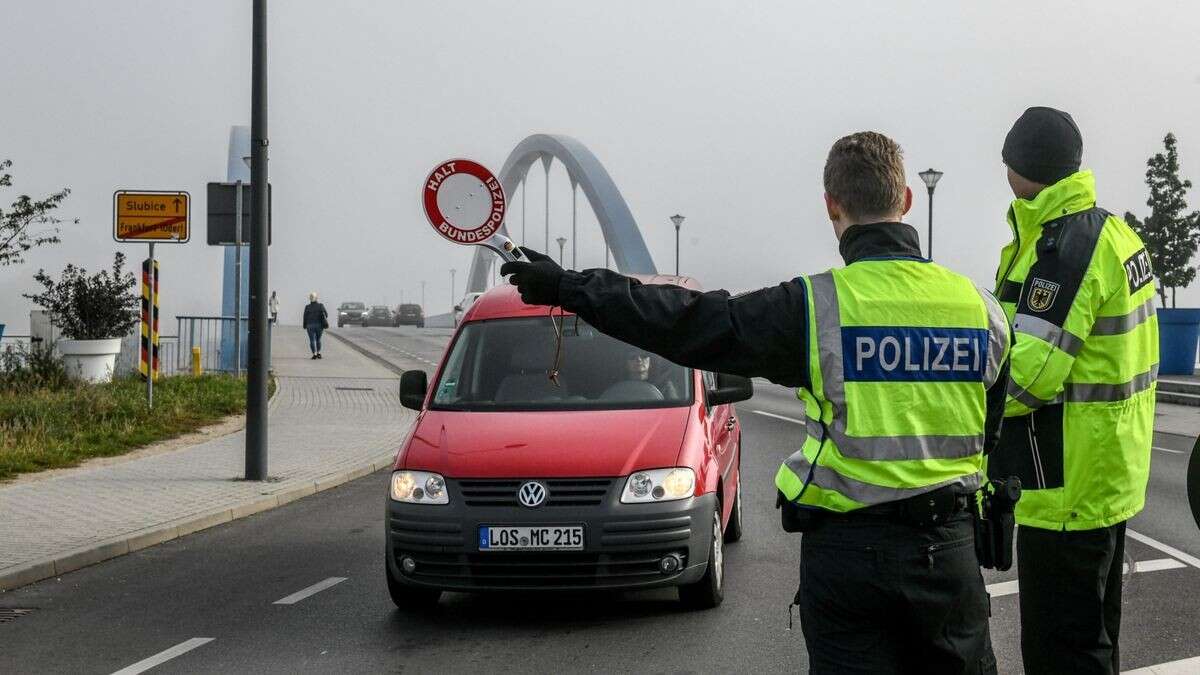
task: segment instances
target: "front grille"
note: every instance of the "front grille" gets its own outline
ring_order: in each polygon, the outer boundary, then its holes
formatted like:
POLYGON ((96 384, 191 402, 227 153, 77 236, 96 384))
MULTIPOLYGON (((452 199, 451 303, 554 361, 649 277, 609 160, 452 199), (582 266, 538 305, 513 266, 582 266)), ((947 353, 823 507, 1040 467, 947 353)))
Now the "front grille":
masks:
POLYGON ((679 575, 664 575, 658 569, 659 560, 670 552, 682 556, 686 568, 687 550, 683 549, 612 553, 570 552, 547 552, 527 553, 505 552, 454 554, 395 550, 397 563, 402 555, 408 555, 417 563, 411 578, 417 582, 446 588, 592 588, 616 586, 634 586, 661 581, 679 575))
POLYGON ((669 517, 612 519, 585 529, 586 551, 550 551, 528 552, 502 551, 478 552, 475 537, 464 537, 463 528, 456 523, 392 518, 391 523, 392 554, 399 568, 402 557, 409 556, 416 562, 413 581, 443 588, 471 589, 574 588, 596 588, 640 586, 668 580, 678 575, 663 575, 657 566, 662 557, 672 553, 681 555, 686 569, 688 549, 692 533, 690 516, 682 515, 669 517))
MULTIPOLYGON (((614 481, 610 478, 586 478, 584 479, 545 479, 539 481, 546 484, 548 495, 541 507, 572 506, 594 506, 602 503, 614 481)), ((519 488, 527 479, 508 480, 504 479, 464 479, 457 482, 466 505, 493 507, 520 506, 517 496, 519 488)))

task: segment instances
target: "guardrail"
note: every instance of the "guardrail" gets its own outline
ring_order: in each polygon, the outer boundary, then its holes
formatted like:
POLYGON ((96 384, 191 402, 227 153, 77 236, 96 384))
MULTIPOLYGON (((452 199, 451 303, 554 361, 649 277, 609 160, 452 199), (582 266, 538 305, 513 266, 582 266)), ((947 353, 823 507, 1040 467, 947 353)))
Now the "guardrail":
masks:
MULTIPOLYGON (((199 348, 202 371, 233 372, 239 368, 244 372, 247 366, 248 354, 248 317, 241 317, 241 360, 237 358, 234 326, 238 320, 231 316, 177 316, 176 334, 159 336, 159 374, 165 376, 190 373, 192 366, 192 348, 199 348)), ((115 375, 125 375, 138 372, 140 340, 140 332, 135 332, 122 338, 122 345, 114 366, 115 375)), ((43 339, 25 335, 4 334, 0 339, 0 352, 23 354, 41 343, 43 339)))

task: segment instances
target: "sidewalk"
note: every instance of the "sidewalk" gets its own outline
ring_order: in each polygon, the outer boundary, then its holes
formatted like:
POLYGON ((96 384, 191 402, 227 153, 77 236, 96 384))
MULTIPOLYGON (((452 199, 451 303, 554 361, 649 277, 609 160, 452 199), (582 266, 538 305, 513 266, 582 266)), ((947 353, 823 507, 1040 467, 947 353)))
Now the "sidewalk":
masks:
POLYGON ((306 337, 299 327, 275 327, 272 343, 272 363, 278 387, 270 406, 268 462, 270 481, 244 482, 244 431, 182 449, 95 468, 81 468, 44 480, 0 486, 0 589, 14 588, 290 502, 388 466, 415 415, 399 405, 396 375, 335 339, 323 339, 323 360, 309 360, 306 337))

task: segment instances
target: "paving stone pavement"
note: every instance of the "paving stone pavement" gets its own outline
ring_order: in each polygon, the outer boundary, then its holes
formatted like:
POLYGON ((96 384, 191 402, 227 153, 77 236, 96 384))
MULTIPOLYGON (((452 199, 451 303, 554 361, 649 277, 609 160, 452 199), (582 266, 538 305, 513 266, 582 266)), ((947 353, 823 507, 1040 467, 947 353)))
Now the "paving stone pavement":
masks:
POLYGON ((82 467, 49 479, 0 487, 0 589, 15 587, 269 508, 389 466, 415 415, 399 406, 397 375, 335 340, 324 339, 322 360, 310 360, 306 337, 299 327, 276 327, 272 340, 272 364, 279 387, 269 406, 269 482, 243 481, 244 431, 182 449, 95 468, 82 467))

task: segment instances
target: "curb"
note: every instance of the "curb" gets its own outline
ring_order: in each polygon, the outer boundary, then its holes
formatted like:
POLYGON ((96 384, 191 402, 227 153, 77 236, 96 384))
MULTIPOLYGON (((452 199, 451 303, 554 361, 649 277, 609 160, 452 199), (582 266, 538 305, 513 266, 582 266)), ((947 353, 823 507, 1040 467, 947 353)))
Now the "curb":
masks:
POLYGON ((337 333, 332 330, 327 330, 328 334, 351 348, 357 352, 398 375, 403 375, 405 370, 385 359, 381 356, 357 344, 348 338, 337 333))
POLYGON ((393 465, 394 453, 388 452, 370 462, 304 482, 266 497, 257 496, 234 506, 201 513, 181 519, 158 524, 57 555, 32 561, 0 571, 0 592, 16 589, 23 586, 54 577, 222 524, 285 505, 294 501, 366 476, 393 465))

